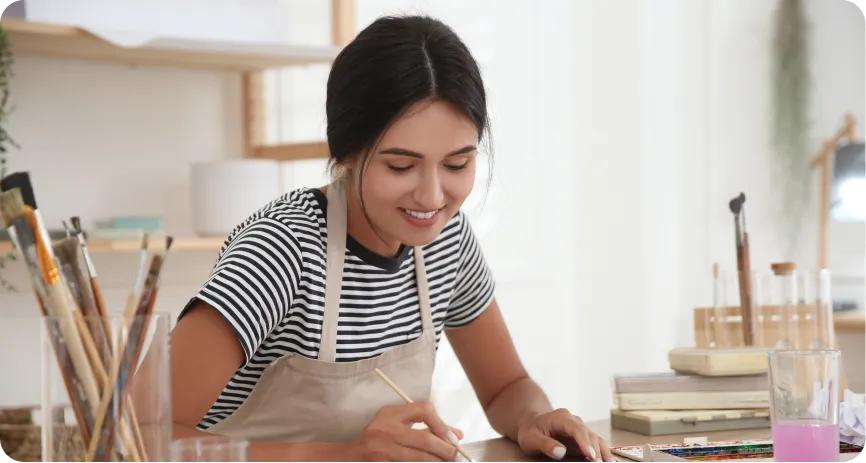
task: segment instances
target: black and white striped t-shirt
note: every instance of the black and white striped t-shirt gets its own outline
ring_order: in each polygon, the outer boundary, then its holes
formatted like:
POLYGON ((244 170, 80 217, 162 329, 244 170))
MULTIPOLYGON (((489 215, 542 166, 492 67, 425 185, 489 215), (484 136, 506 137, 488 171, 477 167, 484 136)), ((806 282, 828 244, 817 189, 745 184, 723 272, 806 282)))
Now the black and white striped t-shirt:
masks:
MULTIPOLYGON (((274 200, 245 220, 228 237, 209 278, 187 307, 198 298, 216 309, 234 327, 247 361, 235 373, 197 427, 206 429, 233 413, 250 393, 266 366, 291 352, 315 359, 318 353, 324 306, 326 263, 326 197, 319 189, 298 189, 274 200)), ((375 254, 347 235, 338 326, 336 361, 353 361, 376 356, 389 348, 406 343, 420 336, 421 320, 415 278, 413 248, 402 246, 396 258, 388 258, 375 254)), ((494 290, 493 280, 465 215, 461 212, 452 218, 435 241, 423 247, 437 345, 443 329, 462 326, 474 320, 491 302, 494 290)))

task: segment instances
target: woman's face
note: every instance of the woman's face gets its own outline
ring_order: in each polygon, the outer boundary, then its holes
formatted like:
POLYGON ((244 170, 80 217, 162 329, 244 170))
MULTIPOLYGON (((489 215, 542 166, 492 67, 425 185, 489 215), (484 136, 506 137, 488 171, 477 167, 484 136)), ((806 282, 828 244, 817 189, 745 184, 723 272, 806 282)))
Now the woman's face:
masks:
MULTIPOLYGON (((375 251, 395 252, 400 243, 410 246, 426 245, 436 238, 470 193, 474 182, 478 133, 476 127, 463 113, 450 103, 432 100, 426 100, 415 104, 385 132, 381 140, 371 153, 362 182, 364 205, 370 220, 379 237, 371 241, 385 241, 384 248, 366 243, 362 236, 354 237, 375 251)), ((358 212, 363 218, 363 211, 355 207, 356 225, 358 212)), ((360 199, 356 197, 352 202, 359 205, 360 199)))

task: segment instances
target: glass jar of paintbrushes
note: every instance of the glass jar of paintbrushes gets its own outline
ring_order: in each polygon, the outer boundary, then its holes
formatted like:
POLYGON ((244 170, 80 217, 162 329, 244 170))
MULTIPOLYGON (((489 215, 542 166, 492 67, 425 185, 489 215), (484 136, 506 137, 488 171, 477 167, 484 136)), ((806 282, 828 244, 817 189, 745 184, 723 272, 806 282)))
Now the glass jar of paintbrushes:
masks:
POLYGON ((43 460, 114 460, 139 461, 167 459, 171 427, 168 370, 168 317, 153 313, 160 276, 173 240, 168 236, 152 253, 145 234, 138 257, 138 272, 130 277, 132 284, 122 316, 112 317, 107 309, 85 235, 78 217, 71 217, 66 238, 55 242, 51 240, 36 201, 36 196, 28 172, 17 172, 0 179, 0 217, 29 274, 39 314, 44 318, 42 350, 43 460), (58 439, 56 429, 66 429, 67 419, 77 425, 78 433, 72 433, 70 439, 58 439), (58 450, 61 441, 74 448, 76 435, 82 451, 72 454, 58 450), (70 418, 63 411, 67 407, 72 410, 70 418))
POLYGON ((163 461, 170 458, 171 420, 169 345, 170 317, 162 312, 126 317, 122 315, 82 317, 43 317, 42 322, 42 461, 163 461))

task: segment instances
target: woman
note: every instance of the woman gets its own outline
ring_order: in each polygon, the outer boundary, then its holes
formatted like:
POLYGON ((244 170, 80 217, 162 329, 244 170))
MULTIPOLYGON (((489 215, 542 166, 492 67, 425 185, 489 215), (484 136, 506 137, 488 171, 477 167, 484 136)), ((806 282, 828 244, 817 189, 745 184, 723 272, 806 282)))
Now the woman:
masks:
POLYGON ((454 460, 461 432, 446 425, 428 402, 436 345, 445 331, 494 429, 518 443, 523 451, 562 459, 567 449, 555 437, 576 441, 580 450, 592 460, 614 460, 605 443, 566 409, 553 410, 542 390, 529 378, 517 356, 494 296, 492 277, 460 206, 473 189, 477 147, 487 127, 485 92, 477 65, 462 41, 443 23, 427 17, 384 17, 367 27, 336 57, 327 84, 327 130, 333 181, 327 188, 295 190, 260 209, 231 233, 209 279, 186 307, 173 334, 172 370, 174 415, 178 435, 193 435, 201 431, 251 439, 250 458, 259 460, 454 460), (416 401, 406 405, 374 372, 379 368, 416 401), (425 423, 429 430, 412 429, 412 423, 425 423))

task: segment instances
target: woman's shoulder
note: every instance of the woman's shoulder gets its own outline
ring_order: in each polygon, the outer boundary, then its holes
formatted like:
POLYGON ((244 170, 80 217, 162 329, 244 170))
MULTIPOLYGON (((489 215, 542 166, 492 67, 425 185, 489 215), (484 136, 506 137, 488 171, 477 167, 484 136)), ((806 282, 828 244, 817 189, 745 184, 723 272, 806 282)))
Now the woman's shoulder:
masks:
POLYGON ((301 188, 286 193, 268 203, 253 213, 235 227, 227 237, 223 251, 239 238, 252 230, 268 230, 278 234, 289 235, 294 241, 301 238, 314 239, 321 239, 321 229, 324 225, 325 215, 321 198, 322 194, 318 189, 308 188, 301 188))

